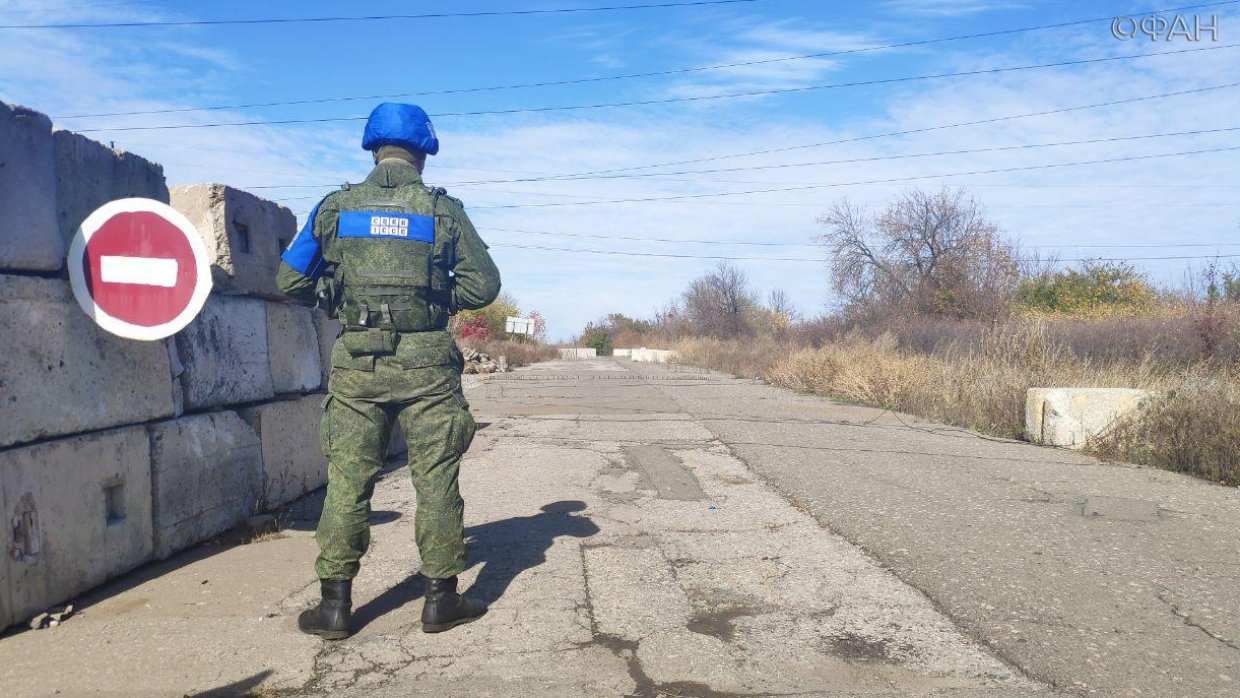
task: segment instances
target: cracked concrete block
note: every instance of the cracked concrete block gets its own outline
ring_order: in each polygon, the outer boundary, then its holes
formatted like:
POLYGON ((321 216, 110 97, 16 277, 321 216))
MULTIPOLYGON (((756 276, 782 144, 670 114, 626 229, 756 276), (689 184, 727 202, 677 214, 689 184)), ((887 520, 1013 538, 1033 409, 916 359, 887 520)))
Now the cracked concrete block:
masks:
POLYGON ((55 271, 62 267, 67 248, 58 231, 56 216, 56 175, 54 163, 51 122, 47 116, 26 108, 0 102, 0 270, 55 271))
POLYGON ((1026 434, 1030 441, 1043 445, 1083 449, 1089 440, 1107 433, 1117 422, 1136 413, 1151 395, 1148 391, 1132 389, 1088 388, 1032 388, 1027 393, 1026 416, 1026 434))
POLYGON ((331 319, 325 311, 315 308, 312 312, 320 348, 320 361, 322 372, 322 386, 326 387, 331 368, 331 353, 337 337, 341 334, 342 326, 338 320, 331 319))
POLYGON ((71 241, 81 224, 88 216, 105 203, 116 200, 135 197, 152 199, 167 203, 170 197, 162 166, 132 153, 116 150, 73 131, 58 130, 52 135, 55 157, 57 212, 60 235, 66 244, 71 241))
POLYGON ((275 279, 282 252, 296 234, 297 228, 296 218, 288 208, 246 192, 221 184, 198 184, 175 187, 171 190, 171 204, 194 224, 202 237, 210 258, 216 290, 222 293, 257 295, 277 300, 285 297, 276 290, 275 279))
POLYGON ((177 353, 184 370, 180 378, 185 409, 191 411, 226 405, 267 401, 275 396, 269 354, 266 302, 256 299, 213 295, 207 302, 198 317, 176 336, 177 353))
POLYGON ((310 308, 286 303, 272 303, 267 304, 267 333, 272 380, 275 392, 279 394, 302 393, 319 389, 323 381, 321 362, 321 348, 313 314, 310 308))
POLYGON ((149 445, 145 428, 137 426, 69 438, 0 452, 0 511, 5 521, 0 570, 0 629, 28 618, 148 561, 152 553, 151 477, 149 445))
POLYGON ((262 445, 257 433, 235 412, 226 411, 180 418, 148 427, 150 440, 154 538, 154 553, 160 559, 224 531, 257 511, 262 495, 262 445))
POLYGON ((175 412, 168 354, 163 343, 126 340, 102 331, 77 305, 66 280, 0 275, 0 326, 7 329, 0 356, 0 447, 65 435, 166 418, 175 412))
POLYGON ((327 460, 322 451, 319 430, 323 412, 324 395, 312 394, 297 399, 279 401, 241 410, 240 415, 255 431, 261 440, 263 480, 263 508, 269 509, 290 502, 307 493, 325 485, 327 481, 327 460))

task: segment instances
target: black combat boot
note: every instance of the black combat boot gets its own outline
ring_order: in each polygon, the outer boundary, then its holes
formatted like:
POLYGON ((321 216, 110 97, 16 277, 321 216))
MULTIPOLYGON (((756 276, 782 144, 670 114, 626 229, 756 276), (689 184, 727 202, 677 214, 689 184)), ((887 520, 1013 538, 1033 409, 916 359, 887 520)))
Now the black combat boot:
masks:
POLYGON ((319 636, 327 640, 337 640, 346 638, 350 635, 351 605, 351 581, 329 580, 321 580, 321 601, 317 607, 307 610, 300 614, 298 622, 302 632, 319 636))
POLYGON ((485 614, 487 609, 483 604, 463 597, 457 593, 457 577, 444 579, 426 579, 425 601, 422 613, 422 631, 428 633, 443 632, 459 625, 473 621, 485 614))

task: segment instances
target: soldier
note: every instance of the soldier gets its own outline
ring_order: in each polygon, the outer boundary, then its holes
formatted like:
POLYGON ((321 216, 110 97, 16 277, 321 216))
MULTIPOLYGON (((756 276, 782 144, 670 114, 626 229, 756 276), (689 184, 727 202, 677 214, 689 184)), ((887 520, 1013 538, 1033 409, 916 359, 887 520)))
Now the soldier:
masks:
POLYGON ((474 436, 475 424, 461 389, 462 355, 447 330, 449 316, 459 310, 483 308, 498 296, 500 275, 460 201, 422 183, 426 156, 438 153, 439 141, 427 114, 415 105, 384 103, 372 110, 361 144, 374 155, 375 167, 363 183, 332 192, 313 209, 305 225, 284 252, 277 279, 279 290, 308 305, 316 302, 344 325, 331 353, 332 366, 320 435, 329 464, 327 493, 316 535, 321 551, 314 568, 321 582, 321 604, 298 617, 301 631, 337 640, 350 635, 351 584, 369 544, 370 499, 387 450, 394 420, 399 420, 408 444, 409 467, 417 494, 416 537, 426 584, 422 631, 440 632, 481 617, 486 607, 457 593, 457 575, 464 570, 463 503, 458 487, 459 462, 474 436))

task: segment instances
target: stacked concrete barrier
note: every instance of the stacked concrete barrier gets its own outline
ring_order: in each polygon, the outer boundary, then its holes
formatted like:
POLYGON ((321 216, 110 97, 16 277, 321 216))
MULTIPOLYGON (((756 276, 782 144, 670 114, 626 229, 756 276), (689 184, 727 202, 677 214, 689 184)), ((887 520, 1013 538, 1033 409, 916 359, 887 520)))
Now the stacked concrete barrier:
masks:
POLYGON ((295 234, 296 220, 286 208, 223 185, 199 185, 168 190, 160 165, 67 131, 54 131, 50 119, 36 111, 0 103, 0 321, 7 330, 0 341, 0 512, 5 527, 0 545, 0 630, 155 558, 162 558, 219 533, 259 511, 286 503, 326 483, 326 462, 319 447, 318 424, 337 325, 318 312, 283 302, 273 284, 281 250, 295 234), (173 204, 195 224, 210 253, 215 291, 196 320, 164 343, 123 340, 98 328, 73 300, 65 264, 68 244, 85 217, 107 201, 139 196, 173 204))
POLYGON ((594 348, 583 348, 575 347, 573 348, 559 348, 559 357, 562 359, 574 359, 597 358, 597 350, 594 348))

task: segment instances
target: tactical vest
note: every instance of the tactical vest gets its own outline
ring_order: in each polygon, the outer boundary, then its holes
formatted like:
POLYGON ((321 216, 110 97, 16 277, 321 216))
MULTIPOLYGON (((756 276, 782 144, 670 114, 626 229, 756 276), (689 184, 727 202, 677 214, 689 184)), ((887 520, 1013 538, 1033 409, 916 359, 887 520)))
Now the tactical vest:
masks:
POLYGON ((451 282, 449 271, 453 264, 454 244, 450 229, 450 216, 439 214, 439 198, 445 193, 440 189, 429 191, 419 183, 386 188, 365 183, 338 194, 323 203, 338 211, 334 243, 324 250, 324 257, 333 271, 335 291, 331 306, 347 332, 386 330, 398 332, 419 332, 446 328, 450 312, 451 282))

